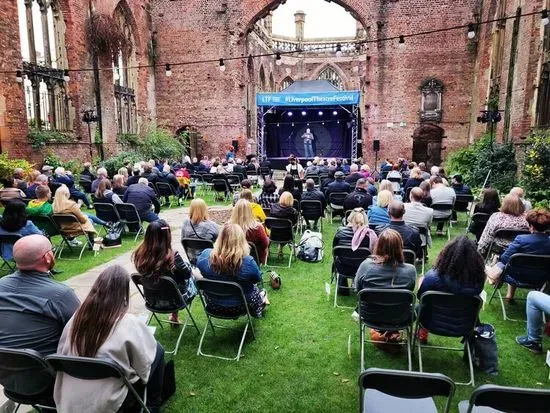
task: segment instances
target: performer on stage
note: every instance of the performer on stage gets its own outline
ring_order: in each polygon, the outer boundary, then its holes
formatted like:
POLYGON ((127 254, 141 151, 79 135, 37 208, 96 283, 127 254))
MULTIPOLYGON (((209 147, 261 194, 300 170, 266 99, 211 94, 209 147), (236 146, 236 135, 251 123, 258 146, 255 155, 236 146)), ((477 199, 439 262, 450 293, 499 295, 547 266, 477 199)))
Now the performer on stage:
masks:
POLYGON ((313 158, 314 154, 313 152, 313 148, 312 144, 314 139, 314 136, 309 128, 307 128, 305 133, 301 136, 304 141, 304 153, 305 151, 304 157, 307 158, 313 158))

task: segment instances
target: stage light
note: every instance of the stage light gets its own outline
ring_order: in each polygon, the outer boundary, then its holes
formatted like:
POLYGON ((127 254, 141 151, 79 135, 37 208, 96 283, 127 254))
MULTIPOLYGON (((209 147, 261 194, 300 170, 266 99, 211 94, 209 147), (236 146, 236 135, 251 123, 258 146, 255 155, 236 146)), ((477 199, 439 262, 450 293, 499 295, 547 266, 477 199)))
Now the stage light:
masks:
POLYGON ((473 23, 469 23, 468 26, 468 33, 467 35, 468 39, 474 39, 476 35, 475 28, 475 27, 473 23))
POLYGON ((18 70, 16 72, 16 81, 17 83, 21 83, 23 82, 23 78, 22 71, 18 70))
POLYGON ((293 116, 293 112, 291 111, 290 111, 286 114, 290 117, 292 117, 293 116))
POLYGON ((400 35, 399 38, 399 47, 400 49, 404 49, 405 47, 405 37, 402 35, 400 35))
POLYGON ((341 56, 342 58, 342 48, 340 43, 339 42, 336 46, 336 57, 340 58, 341 56))
POLYGON ((171 69, 170 64, 166 64, 166 70, 165 68, 166 72, 165 73, 167 77, 169 77, 173 74, 172 73, 171 69))
POLYGON ((290 125, 293 127, 295 126, 294 122, 290 125))
POLYGON ((323 116, 323 111, 319 111, 318 114, 319 116, 323 116))
POLYGON ((310 126, 310 125, 309 121, 306 125, 306 126, 310 126))
POLYGON ((338 119, 337 124, 340 124, 340 121, 338 119))
POLYGON ((541 13, 541 22, 543 26, 547 26, 550 22, 549 14, 547 9, 544 9, 541 13))
POLYGON ((64 72, 63 78, 65 82, 69 82, 70 80, 70 78, 69 71, 65 69, 64 72))
POLYGON ((325 125, 325 122, 322 122, 322 125, 325 125))
POLYGON ((282 63, 281 55, 278 51, 276 54, 276 65, 280 66, 282 63))
POLYGON ((277 127, 280 127, 280 125, 281 124, 277 123, 277 127))
POLYGON ((120 79, 119 71, 118 73, 118 68, 113 68, 113 78, 116 82, 117 81, 120 79))
POLYGON ((224 61, 223 57, 222 59, 221 57, 219 60, 219 69, 221 72, 225 72, 226 68, 224 61))
POLYGON ((333 115, 336 116, 338 115, 338 113, 335 109, 335 111, 333 111, 333 115))
POLYGON ((307 112, 305 111, 303 111, 301 112, 302 116, 306 116, 307 114, 307 112))

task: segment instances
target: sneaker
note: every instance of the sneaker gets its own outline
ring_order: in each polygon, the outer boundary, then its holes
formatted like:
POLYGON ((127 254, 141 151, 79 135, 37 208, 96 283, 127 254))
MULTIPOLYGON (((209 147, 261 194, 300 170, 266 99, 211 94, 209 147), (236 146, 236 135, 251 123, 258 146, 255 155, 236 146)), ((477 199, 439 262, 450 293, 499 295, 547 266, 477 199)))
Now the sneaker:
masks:
POLYGON ((71 247, 75 247, 82 246, 82 242, 81 241, 77 239, 72 239, 74 240, 69 240, 68 243, 71 247))
POLYGON ((351 314, 351 318, 356 322, 359 322, 360 321, 360 317, 357 311, 355 311, 351 314))
POLYGON ((517 336, 516 338, 516 342, 523 347, 536 354, 542 354, 542 347, 541 343, 533 342, 535 341, 530 341, 527 336, 517 336))

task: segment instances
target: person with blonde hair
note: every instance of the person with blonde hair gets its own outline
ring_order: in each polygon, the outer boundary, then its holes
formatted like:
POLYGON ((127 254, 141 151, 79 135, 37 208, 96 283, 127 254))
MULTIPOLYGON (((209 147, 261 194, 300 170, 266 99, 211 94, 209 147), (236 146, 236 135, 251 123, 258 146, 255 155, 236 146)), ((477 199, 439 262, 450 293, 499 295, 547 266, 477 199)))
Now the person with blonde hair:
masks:
MULTIPOLYGON (((209 219, 208 209, 204 200, 200 198, 196 198, 191 201, 189 209, 189 218, 185 219, 182 226, 181 239, 190 238, 205 240, 215 242, 219 233, 218 225, 213 221, 209 219)), ((188 259, 193 263, 195 262, 196 258, 201 252, 200 250, 193 251, 188 249, 188 259)))
MULTIPOLYGON (((243 289, 248 306, 252 314, 257 317, 262 317, 265 306, 268 302, 265 290, 260 291, 256 284, 261 281, 261 273, 257 264, 250 255, 250 250, 243 230, 239 225, 232 223, 227 223, 222 228, 213 248, 204 250, 197 258, 197 266, 204 278, 208 279, 230 281, 237 282, 243 289)), ((240 296, 212 297, 205 294, 206 304, 212 312, 229 316, 237 316, 246 312, 245 307, 240 296)))
MULTIPOLYGON (((70 192, 66 185, 62 185, 56 190, 53 205, 53 214, 69 214, 73 215, 77 218, 88 237, 92 246, 94 243, 94 238, 97 233, 91 221, 90 222, 92 216, 82 213, 77 203, 70 199, 70 192)), ((62 230, 70 236, 76 236, 81 235, 81 227, 75 223, 73 224, 67 224, 63 225, 62 230)), ((96 218, 95 219, 102 225, 106 225, 106 223, 96 218)))
MULTIPOLYGON (((395 189, 394 184, 390 181, 385 179, 380 182, 378 190, 379 194, 382 191, 386 190, 388 191, 392 194, 392 198, 395 200, 400 201, 402 200, 402 196, 398 194, 395 194, 395 189)), ((374 196, 373 197, 373 205, 377 205, 378 200, 378 196, 376 195, 374 196)))
POLYGON ((403 189, 405 196, 405 201, 409 202, 410 198, 407 196, 410 192, 409 188, 419 187, 422 182, 423 182, 421 169, 417 167, 414 167, 410 172, 410 176, 407 180, 405 184, 403 189))
MULTIPOLYGON (((128 171, 129 170, 125 167, 121 167, 115 176, 120 175, 123 177, 123 184, 126 184, 127 181, 129 176, 128 171)), ((114 181, 114 176, 113 179, 114 181)))
POLYGON ((256 221, 253 214, 251 203, 241 195, 241 199, 237 203, 233 209, 231 217, 231 223, 239 225, 243 230, 245 234, 247 242, 254 244, 260 261, 259 264, 265 264, 267 257, 269 243, 269 239, 262 224, 256 221))
POLYGON ((239 199, 244 199, 248 201, 252 210, 252 213, 256 221, 261 222, 261 223, 265 222, 266 216, 261 205, 255 202, 252 192, 248 189, 243 189, 239 195, 239 199))
POLYGON ((393 201, 393 193, 386 189, 379 192, 376 204, 369 207, 368 212, 368 219, 371 224, 381 225, 384 224, 388 224, 390 220, 388 212, 388 205, 393 201))
POLYGON ((287 219, 291 221, 293 225, 297 225, 298 216, 299 214, 293 206, 294 204, 294 198, 291 193, 286 191, 281 194, 279 199, 279 203, 271 204, 270 217, 283 219, 287 219))
POLYGON ((120 174, 117 174, 113 176, 112 185, 112 189, 114 193, 120 197, 123 197, 127 189, 126 183, 128 178, 124 178, 124 176, 120 174))

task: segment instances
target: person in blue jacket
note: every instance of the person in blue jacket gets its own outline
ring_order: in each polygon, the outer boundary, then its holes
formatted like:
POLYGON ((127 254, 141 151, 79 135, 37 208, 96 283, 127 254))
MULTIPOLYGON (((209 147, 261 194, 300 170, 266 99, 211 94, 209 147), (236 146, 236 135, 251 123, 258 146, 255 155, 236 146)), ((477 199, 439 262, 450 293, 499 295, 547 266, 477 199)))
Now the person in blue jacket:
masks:
MULTIPOLYGON (((15 199, 7 203, 0 221, 0 235, 19 235, 22 237, 34 234, 43 235, 42 231, 35 226, 32 221, 27 220, 26 206, 23 201, 15 199)), ((7 261, 13 259, 13 244, 3 243, 1 251, 2 257, 7 261)))

